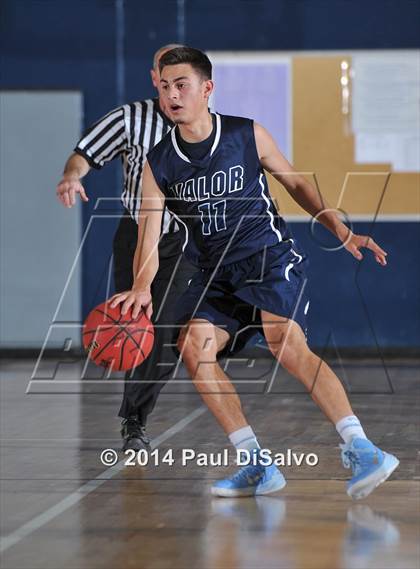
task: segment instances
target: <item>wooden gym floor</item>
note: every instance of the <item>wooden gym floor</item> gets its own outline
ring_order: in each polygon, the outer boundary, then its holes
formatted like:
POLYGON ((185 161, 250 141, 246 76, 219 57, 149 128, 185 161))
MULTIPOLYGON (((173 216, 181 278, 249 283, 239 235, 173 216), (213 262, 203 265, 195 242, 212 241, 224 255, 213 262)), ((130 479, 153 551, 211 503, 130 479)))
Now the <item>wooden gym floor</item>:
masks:
POLYGON ((241 568, 334 569, 417 569, 420 563, 419 378, 420 360, 387 360, 384 365, 376 360, 348 360, 335 363, 335 369, 352 392, 351 401, 369 436, 381 447, 397 455, 402 463, 390 480, 361 502, 351 502, 344 490, 348 472, 341 467, 337 435, 302 389, 281 370, 277 370, 271 391, 265 394, 273 363, 267 359, 232 365, 228 371, 235 377, 249 377, 237 384, 247 415, 263 446, 276 452, 317 453, 320 462, 314 467, 293 465, 282 469, 289 483, 282 492, 253 499, 213 499, 208 492, 212 481, 232 471, 233 467, 205 467, 192 463, 181 466, 181 448, 210 453, 229 447, 224 436, 188 381, 172 382, 164 389, 148 427, 161 457, 172 448, 175 465, 123 466, 122 460, 108 469, 100 462, 100 454, 105 448, 120 449, 118 410, 121 383, 103 382, 83 385, 66 382, 75 375, 72 366, 64 367, 59 380, 28 383, 34 368, 33 360, 8 360, 3 363, 0 383, 1 409, 1 569, 124 569, 237 569, 241 568))

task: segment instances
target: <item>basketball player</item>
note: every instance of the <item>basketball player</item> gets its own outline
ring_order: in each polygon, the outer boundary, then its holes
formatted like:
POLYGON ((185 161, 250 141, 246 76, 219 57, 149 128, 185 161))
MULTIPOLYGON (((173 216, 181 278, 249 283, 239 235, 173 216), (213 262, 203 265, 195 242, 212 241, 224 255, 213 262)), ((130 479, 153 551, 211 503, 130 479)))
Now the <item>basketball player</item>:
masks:
MULTIPOLYGON (((124 171, 124 189, 121 197, 125 210, 115 235, 113 245, 115 290, 119 292, 131 288, 133 280, 133 262, 137 239, 137 225, 140 202, 141 177, 147 153, 166 133, 173 125, 166 112, 162 97, 139 101, 116 108, 89 128, 76 145, 74 152, 66 163, 63 177, 57 187, 57 196, 64 206, 72 207, 78 194, 83 201, 89 201, 80 180, 93 168, 98 169, 117 157, 121 158, 124 171)), ((193 268, 182 258, 182 246, 185 236, 169 212, 165 212, 159 249, 160 266, 153 284, 153 293, 156 306, 160 307, 165 300, 155 331, 154 349, 148 359, 133 372, 126 375, 123 399, 119 414, 123 419, 122 424, 123 450, 132 449, 150 448, 150 441, 145 429, 147 418, 153 409, 160 391, 170 375, 170 367, 157 365, 163 361, 167 364, 176 362, 176 357, 170 349, 163 356, 163 345, 170 343, 172 332, 169 325, 173 324, 173 310, 179 293, 185 289, 193 268)), ((158 65, 160 57, 178 44, 162 46, 155 54, 151 76, 153 84, 160 92, 160 75, 158 65)))
POLYGON ((305 255, 294 241, 284 221, 277 213, 270 197, 263 168, 279 180, 296 202, 329 229, 356 259, 362 259, 361 248, 371 249, 378 264, 386 265, 386 252, 369 237, 351 233, 308 182, 295 171, 280 152, 270 134, 261 126, 248 119, 208 113, 208 99, 213 89, 211 64, 205 54, 193 48, 176 48, 166 53, 160 60, 161 80, 165 101, 177 126, 149 153, 144 173, 142 213, 147 216, 147 232, 139 226, 139 269, 132 290, 116 296, 111 304, 122 303, 123 314, 132 307, 133 316, 152 302, 151 285, 158 269, 157 243, 164 203, 187 228, 186 256, 200 269, 179 301, 178 321, 183 327, 178 339, 178 349, 199 393, 236 448, 249 451, 252 460, 231 477, 217 482, 212 487, 213 494, 219 496, 238 496, 264 494, 280 490, 285 484, 285 479, 275 465, 266 465, 259 443, 241 408, 240 400, 232 384, 217 362, 217 358, 228 348, 240 328, 246 325, 246 311, 238 312, 238 303, 248 308, 248 324, 255 306, 259 311, 262 329, 271 352, 287 371, 303 383, 315 401, 343 438, 342 455, 344 466, 352 468, 353 475, 348 484, 348 494, 354 498, 364 497, 389 476, 399 463, 395 457, 382 451, 368 440, 358 419, 354 414, 341 383, 330 367, 309 349, 305 338, 308 302, 305 292, 305 255))

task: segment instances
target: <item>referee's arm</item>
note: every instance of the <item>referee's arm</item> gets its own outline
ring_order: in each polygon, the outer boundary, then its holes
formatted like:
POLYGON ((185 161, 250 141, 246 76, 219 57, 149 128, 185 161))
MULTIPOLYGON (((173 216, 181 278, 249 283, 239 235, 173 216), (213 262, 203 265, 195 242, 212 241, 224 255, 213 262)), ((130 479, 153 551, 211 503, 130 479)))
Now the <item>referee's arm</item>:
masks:
POLYGON ((58 199, 67 207, 75 206, 76 194, 79 194, 83 201, 88 201, 85 190, 80 181, 92 168, 99 169, 106 163, 112 160, 126 149, 127 140, 124 113, 124 107, 118 107, 107 114, 87 129, 75 147, 74 152, 67 161, 64 170, 63 177, 57 186, 56 191, 58 199))
POLYGON ((88 200, 85 190, 80 181, 89 171, 90 167, 87 161, 80 154, 73 153, 67 161, 64 170, 63 176, 56 189, 56 193, 58 198, 64 206, 70 208, 75 205, 76 197, 78 193, 83 201, 87 202, 88 200))

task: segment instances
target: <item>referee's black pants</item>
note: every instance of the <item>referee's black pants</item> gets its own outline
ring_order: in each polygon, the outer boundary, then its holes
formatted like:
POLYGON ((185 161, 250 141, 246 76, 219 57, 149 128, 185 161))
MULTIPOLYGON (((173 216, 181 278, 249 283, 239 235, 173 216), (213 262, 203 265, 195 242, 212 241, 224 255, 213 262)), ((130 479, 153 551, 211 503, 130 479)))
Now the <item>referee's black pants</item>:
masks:
MULTIPOLYGON (((155 405, 160 391, 171 377, 177 360, 175 354, 170 346, 174 322, 174 311, 178 298, 187 287, 188 283, 196 269, 182 256, 182 247, 185 237, 184 231, 180 230, 174 233, 164 234, 159 245, 159 269, 151 287, 153 303, 153 320, 155 327, 154 345, 151 353, 141 365, 126 374, 123 399, 119 413, 119 417, 137 416, 144 426, 155 405)), ((137 241, 138 230, 136 222, 128 215, 122 218, 115 235, 113 248, 114 258, 114 271, 115 291, 120 292, 132 289, 133 280, 133 262, 137 241)))

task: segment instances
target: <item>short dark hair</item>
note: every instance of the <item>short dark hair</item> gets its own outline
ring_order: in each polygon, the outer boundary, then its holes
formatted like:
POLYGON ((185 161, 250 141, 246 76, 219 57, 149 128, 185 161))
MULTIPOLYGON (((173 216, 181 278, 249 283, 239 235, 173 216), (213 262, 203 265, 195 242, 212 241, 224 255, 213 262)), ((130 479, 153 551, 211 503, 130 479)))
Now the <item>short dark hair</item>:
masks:
POLYGON ((209 59, 205 53, 197 49, 189 47, 178 47, 166 52, 159 60, 159 70, 161 73, 165 66, 181 64, 190 64, 194 70, 200 74, 205 80, 210 80, 212 77, 212 65, 209 59))

